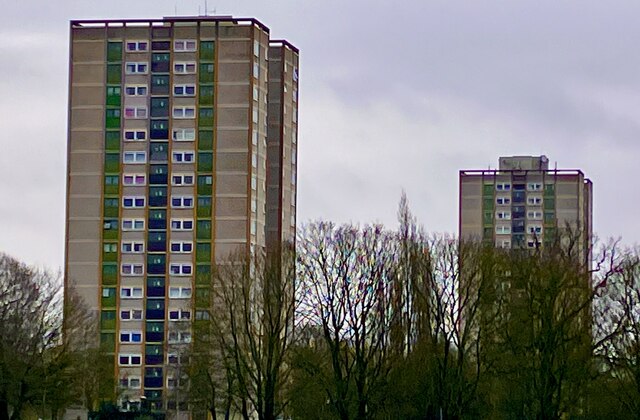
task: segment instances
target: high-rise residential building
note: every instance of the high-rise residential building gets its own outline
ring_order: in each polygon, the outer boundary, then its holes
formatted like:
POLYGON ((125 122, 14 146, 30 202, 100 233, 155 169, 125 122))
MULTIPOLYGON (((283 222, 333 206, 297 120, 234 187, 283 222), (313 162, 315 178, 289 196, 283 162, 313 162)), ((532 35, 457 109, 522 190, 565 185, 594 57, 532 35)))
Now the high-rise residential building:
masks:
POLYGON ((585 250, 589 249, 592 231, 592 184, 579 169, 549 169, 549 159, 545 156, 513 156, 511 157, 499 157, 499 169, 461 170, 459 178, 459 234, 462 239, 482 240, 501 248, 534 248, 554 240, 556 234, 568 227, 580 233, 585 250))
POLYGON ((142 396, 153 410, 181 409, 173 391, 180 377, 176 370, 179 356, 171 352, 172 346, 190 342, 190 321, 207 316, 198 297, 207 296, 212 265, 235 251, 252 255, 258 250, 293 239, 295 233, 298 66, 298 50, 287 41, 270 39, 269 29, 258 20, 223 16, 203 16, 154 19, 72 21, 70 25, 70 60, 65 287, 76 291, 100 321, 96 341, 111 356, 121 401, 140 401, 142 396))

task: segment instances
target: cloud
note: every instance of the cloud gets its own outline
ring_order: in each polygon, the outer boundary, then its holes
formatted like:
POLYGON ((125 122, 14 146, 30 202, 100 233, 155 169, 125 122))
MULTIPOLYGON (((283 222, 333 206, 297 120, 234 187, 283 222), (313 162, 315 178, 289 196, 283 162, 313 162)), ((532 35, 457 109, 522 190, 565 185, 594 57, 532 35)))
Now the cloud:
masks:
MULTIPOLYGON (((481 2, 405 1, 392 3, 374 0, 305 2, 295 1, 216 0, 216 13, 257 17, 271 28, 273 37, 289 39, 301 49, 298 220, 321 217, 343 221, 380 221, 393 226, 401 189, 407 190, 413 210, 430 231, 456 231, 458 170, 495 166, 500 155, 545 154, 561 168, 581 168, 594 182, 595 229, 602 237, 623 235, 626 242, 640 242, 640 227, 634 217, 640 203, 633 180, 640 150, 639 127, 640 56, 638 52, 640 2, 627 0, 605 3, 600 1, 558 2, 548 0, 509 2, 490 0, 481 2)), ((3 117, 0 194, 8 199, 0 200, 0 249, 28 261, 42 262, 54 267, 62 265, 65 168, 68 37, 68 19, 97 18, 157 18, 177 12, 192 15, 205 11, 203 1, 131 1, 94 2, 64 0, 54 3, 23 2, 6 4, 0 19, 0 90, 0 113, 3 117)))

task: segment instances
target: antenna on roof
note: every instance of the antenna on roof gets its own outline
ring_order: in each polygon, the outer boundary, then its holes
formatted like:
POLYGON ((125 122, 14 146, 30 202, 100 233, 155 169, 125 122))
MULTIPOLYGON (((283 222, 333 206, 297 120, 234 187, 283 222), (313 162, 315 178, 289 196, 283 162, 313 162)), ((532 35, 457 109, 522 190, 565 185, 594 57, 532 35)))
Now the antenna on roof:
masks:
POLYGON ((204 15, 207 16, 208 16, 208 7, 207 0, 205 0, 205 11, 204 15))

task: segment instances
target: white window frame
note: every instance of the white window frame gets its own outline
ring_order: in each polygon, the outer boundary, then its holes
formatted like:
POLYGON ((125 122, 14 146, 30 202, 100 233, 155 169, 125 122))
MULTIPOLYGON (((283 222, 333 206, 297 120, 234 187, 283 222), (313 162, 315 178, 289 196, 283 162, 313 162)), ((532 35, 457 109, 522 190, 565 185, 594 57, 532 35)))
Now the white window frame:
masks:
POLYGON ((121 366, 141 366, 142 364, 142 354, 136 353, 132 354, 128 353, 119 353, 118 356, 118 365, 121 366), (123 363, 122 364, 121 359, 125 357, 129 360, 128 361, 127 363, 123 363), (139 359, 139 363, 133 363, 133 358, 137 358, 139 359))
POLYGON ((172 241, 170 242, 170 246, 169 248, 171 253, 187 254, 193 252, 193 242, 191 241, 172 241), (174 250, 173 248, 174 244, 178 246, 178 250, 174 250), (189 249, 184 249, 187 248, 189 249))
POLYGON ((495 229, 497 235, 498 234, 511 234, 511 226, 503 225, 497 225, 495 229))
POLYGON ((146 152, 144 151, 131 151, 127 152, 123 152, 123 163, 126 164, 145 164, 146 162, 146 152))
POLYGON ((124 186, 142 186, 146 185, 146 174, 142 173, 124 173, 122 182, 124 186))
POLYGON ((123 196, 122 199, 122 207, 125 208, 144 208, 146 205, 146 197, 144 196, 123 196))
POLYGON ((143 334, 141 330, 120 330, 118 338, 120 343, 142 343, 143 339, 143 334), (134 339, 134 335, 139 335, 139 341, 135 341, 134 339), (124 340, 123 341, 122 336, 128 336, 128 340, 124 340))
POLYGON ((169 309, 168 311, 169 321, 175 321, 173 322, 182 321, 187 321, 191 320, 191 311, 187 309, 169 309), (173 318, 172 316, 172 312, 176 313, 177 318, 173 318))
POLYGON ((189 286, 171 286, 173 287, 169 287, 169 298, 172 299, 184 299, 191 298, 193 294, 193 289, 189 286))
POLYGON ((196 106, 187 105, 185 106, 174 106, 172 109, 172 117, 175 119, 195 119, 196 115, 196 106))
POLYGON ((527 218, 531 220, 542 220, 543 218, 543 212, 538 210, 527 211, 527 218))
POLYGON ((172 93, 173 91, 173 96, 180 97, 192 97, 196 96, 197 90, 196 85, 194 84, 175 84, 174 83, 172 93), (186 91, 190 89, 193 89, 192 93, 189 93, 186 91))
POLYGON ((121 287, 120 290, 120 298, 123 299, 139 299, 143 298, 143 288, 141 287, 133 286, 130 286, 126 287, 121 287))
POLYGON ((509 211, 497 211, 496 214, 496 218, 499 220, 511 220, 511 212, 509 211))
POLYGON ((120 312, 120 319, 123 321, 134 321, 143 320, 143 310, 139 309, 136 309, 129 308, 125 309, 121 309, 120 312), (122 317, 124 313, 129 313, 129 318, 122 317), (135 315, 140 315, 137 317, 133 315, 135 315))
POLYGON ((145 52, 149 50, 149 41, 147 40, 126 40, 125 43, 125 48, 126 52, 145 52), (130 48, 130 44, 134 44, 134 48, 130 48))
POLYGON ((139 254, 145 252, 145 243, 142 241, 123 241, 121 245, 121 252, 124 254, 139 254))
POLYGON ((542 205, 542 197, 540 196, 527 196, 527 204, 529 205, 533 205, 538 206, 542 205))
POLYGON ((503 196, 500 196, 496 197, 496 204, 499 205, 510 205, 511 203, 511 197, 503 196))
POLYGON ((177 74, 195 74, 197 66, 195 61, 175 61, 174 64, 174 73, 177 74))
POLYGON ((145 223, 145 219, 141 218, 123 218, 122 221, 121 227, 123 231, 140 231, 144 230, 145 223), (125 223, 130 223, 132 227, 125 227, 125 223))
POLYGON ((147 61, 141 61, 139 62, 126 62, 125 65, 125 74, 133 75, 134 74, 148 74, 149 64, 147 61))
POLYGON ((168 343, 176 344, 185 343, 190 343, 192 338, 192 335, 190 331, 169 331, 167 338, 168 343))
POLYGON ((171 207, 172 208, 193 208, 194 206, 194 199, 192 195, 173 195, 170 197, 171 207), (174 202, 174 201, 174 200, 178 202, 174 202))
POLYGON ((189 263, 169 263, 169 274, 172 276, 189 276, 193 275, 193 264, 189 263))
POLYGON ((173 52, 193 52, 197 51, 197 39, 178 39, 173 41, 173 52))
POLYGON ((144 264, 140 263, 121 263, 121 269, 120 271, 122 276, 140 276, 144 275, 144 264))
POLYGON ((171 175, 171 186, 193 186, 195 182, 195 173, 175 173, 171 175), (190 178, 190 182, 188 182, 190 178))
POLYGON ((543 230, 542 229, 542 225, 533 224, 531 225, 527 225, 527 233, 530 234, 541 235, 543 230))
POLYGON ((140 376, 132 375, 128 375, 120 378, 120 386, 127 389, 141 389, 141 378, 140 376), (138 385, 133 387, 132 382, 133 381, 137 381, 138 385), (125 382, 126 380, 127 386, 123 385, 124 380, 125 382))
POLYGON ((173 151, 172 154, 172 163, 194 163, 195 159, 195 152, 191 151, 173 151), (180 160, 175 159, 178 156, 180 156, 180 160), (187 157, 190 157, 190 160, 186 160, 187 157))
POLYGON ((146 119, 148 116, 148 111, 146 106, 129 106, 124 108, 124 114, 123 114, 125 119, 146 119))
POLYGON ((171 218, 170 223, 170 230, 173 231, 192 231, 194 226, 194 219, 190 218, 171 218), (185 222, 189 222, 191 224, 191 228, 184 228, 185 222))
POLYGON ((178 129, 172 129, 172 137, 173 141, 188 142, 195 141, 196 134, 196 130, 193 128, 182 128, 178 129))
POLYGON ((126 96, 144 96, 144 97, 148 96, 149 89, 147 84, 126 84, 124 89, 125 95, 126 96), (127 89, 133 89, 133 93, 129 93, 128 94, 127 89))
POLYGON ((511 183, 509 182, 499 182, 498 184, 497 182, 495 187, 497 191, 511 191, 511 183))
POLYGON ((146 141, 147 139, 147 130, 124 130, 123 136, 123 140, 126 142, 137 142, 146 141), (129 138, 127 137, 131 136, 134 138, 129 138))
POLYGON ((542 191, 543 187, 541 182, 529 182, 527 185, 527 191, 542 191))

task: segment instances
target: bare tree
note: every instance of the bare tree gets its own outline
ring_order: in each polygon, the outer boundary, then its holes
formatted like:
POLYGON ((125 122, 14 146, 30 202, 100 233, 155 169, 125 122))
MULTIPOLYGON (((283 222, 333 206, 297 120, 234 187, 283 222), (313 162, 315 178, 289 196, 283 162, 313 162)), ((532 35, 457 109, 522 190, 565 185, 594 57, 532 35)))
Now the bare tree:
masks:
POLYGON ((193 376, 197 372, 201 382, 207 384, 209 410, 214 417, 221 405, 226 418, 231 415, 231 405, 247 420, 255 412, 260 420, 273 420, 286 409, 284 388, 288 382, 289 368, 286 362, 293 339, 296 284, 294 280, 295 263, 292 251, 284 250, 268 258, 260 253, 250 258, 243 255, 236 255, 218 265, 212 278, 210 309, 200 324, 206 331, 206 340, 212 344, 206 357, 195 349, 193 358, 199 368, 191 369, 193 376))
POLYGON ((6 255, 0 253, 0 332, 0 409, 0 419, 19 419, 23 409, 28 405, 44 407, 47 403, 45 386, 53 376, 57 365, 63 366, 61 358, 62 351, 58 348, 61 344, 62 312, 62 294, 58 279, 48 272, 29 267, 6 255))
MULTIPOLYGON (((298 279, 301 284, 301 308, 299 315, 307 327, 317 326, 321 329, 322 345, 328 353, 331 377, 323 379, 323 386, 328 399, 341 419, 357 418, 364 419, 371 418, 370 405, 372 398, 384 382, 388 373, 388 345, 391 326, 396 315, 389 305, 390 289, 396 273, 397 257, 395 236, 380 226, 368 226, 361 229, 350 225, 336 226, 331 223, 319 222, 306 226, 298 241, 298 279)), ((318 367, 309 366, 309 373, 314 374, 318 367)))
MULTIPOLYGON (((609 391, 624 408, 629 413, 640 413, 640 253, 638 247, 617 253, 612 252, 608 271, 612 272, 605 290, 597 296, 594 306, 595 331, 596 335, 595 352, 598 370, 605 379, 598 383, 608 387, 609 391)), ((615 244, 610 247, 615 250, 615 244)))

